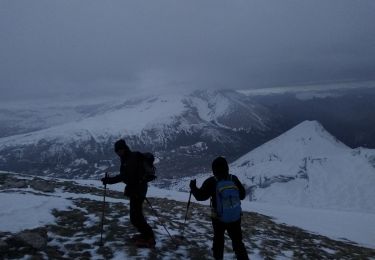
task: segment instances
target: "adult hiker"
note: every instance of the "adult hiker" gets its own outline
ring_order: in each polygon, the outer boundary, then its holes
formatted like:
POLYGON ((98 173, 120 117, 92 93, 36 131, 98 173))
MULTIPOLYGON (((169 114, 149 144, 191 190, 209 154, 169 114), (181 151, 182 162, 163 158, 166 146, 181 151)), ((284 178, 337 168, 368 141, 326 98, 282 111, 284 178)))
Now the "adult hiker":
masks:
POLYGON ((130 220, 133 226, 137 229, 140 234, 135 235, 132 239, 137 247, 155 247, 155 239, 153 230, 147 222, 143 214, 143 203, 146 197, 148 186, 147 181, 142 179, 142 162, 143 164, 142 153, 131 151, 123 138, 115 142, 114 147, 115 153, 119 156, 121 161, 120 172, 119 174, 113 177, 105 177, 100 180, 105 184, 113 184, 123 182, 126 184, 124 194, 130 199, 130 220))
POLYGON ((243 200, 246 196, 244 187, 236 176, 229 174, 229 168, 226 159, 222 157, 217 157, 212 163, 212 170, 214 176, 210 177, 204 181, 201 188, 197 188, 195 179, 190 182, 191 192, 198 201, 202 201, 211 198, 212 216, 211 215, 214 234, 213 241, 213 255, 215 259, 223 259, 224 239, 224 234, 226 230, 232 241, 232 246, 238 260, 239 259, 249 259, 247 253, 246 249, 242 241, 241 218, 241 211, 240 200, 243 200))

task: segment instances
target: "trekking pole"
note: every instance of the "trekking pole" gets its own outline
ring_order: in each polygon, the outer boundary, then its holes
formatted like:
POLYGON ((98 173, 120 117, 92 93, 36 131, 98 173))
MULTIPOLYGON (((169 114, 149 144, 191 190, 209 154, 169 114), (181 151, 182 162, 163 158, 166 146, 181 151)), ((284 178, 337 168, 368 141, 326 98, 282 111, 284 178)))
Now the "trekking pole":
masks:
POLYGON ((156 217, 158 218, 159 222, 164 228, 167 233, 171 239, 173 242, 174 240, 170 233, 166 227, 161 220, 160 216, 158 215, 156 211, 153 207, 150 202, 146 197, 145 199, 146 201, 150 207, 156 217))
MULTIPOLYGON (((105 208, 106 191, 106 188, 107 184, 104 184, 103 202, 102 207, 102 211, 101 228, 101 234, 100 241, 99 245, 102 246, 103 246, 103 238, 102 240, 103 234, 104 224, 105 208)), ((108 173, 106 171, 105 176, 106 179, 108 177, 108 173)))
POLYGON ((187 204, 185 217, 184 222, 182 229, 181 236, 183 239, 183 236, 185 228, 188 215, 188 212, 191 200, 192 193, 190 190, 188 202, 187 204))

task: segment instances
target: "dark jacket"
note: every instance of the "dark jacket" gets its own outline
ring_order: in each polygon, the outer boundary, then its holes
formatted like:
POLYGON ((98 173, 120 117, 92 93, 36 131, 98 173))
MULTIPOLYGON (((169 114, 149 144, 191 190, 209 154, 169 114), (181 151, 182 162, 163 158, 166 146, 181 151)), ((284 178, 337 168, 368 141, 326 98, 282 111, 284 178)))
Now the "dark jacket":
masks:
POLYGON ((141 182, 142 166, 142 154, 139 152, 130 152, 123 158, 121 158, 120 174, 113 177, 109 177, 107 183, 112 184, 123 182, 126 184, 125 191, 125 196, 132 196, 136 195, 144 197, 147 191, 147 183, 141 182))
MULTIPOLYGON (((191 190, 195 198, 199 201, 203 201, 208 199, 211 198, 212 203, 212 207, 216 209, 216 189, 217 179, 214 175, 204 181, 201 188, 196 188, 196 187, 191 190)), ((246 197, 246 192, 243 186, 239 180, 235 175, 231 175, 233 181, 238 188, 239 190, 240 199, 242 200, 246 197)))

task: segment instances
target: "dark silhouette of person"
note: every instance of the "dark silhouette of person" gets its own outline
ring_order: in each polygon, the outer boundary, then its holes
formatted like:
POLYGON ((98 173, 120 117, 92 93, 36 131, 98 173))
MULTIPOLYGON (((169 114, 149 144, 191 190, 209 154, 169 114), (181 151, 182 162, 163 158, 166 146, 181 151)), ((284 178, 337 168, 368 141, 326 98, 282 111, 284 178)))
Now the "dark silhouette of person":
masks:
POLYGON ((241 217, 236 221, 228 223, 223 222, 217 217, 216 210, 217 206, 216 189, 218 181, 231 178, 231 179, 237 187, 239 192, 239 196, 242 201, 245 198, 246 194, 243 186, 236 176, 232 175, 229 175, 229 168, 226 159, 222 157, 217 157, 212 164, 213 175, 204 181, 201 188, 197 188, 196 184, 196 180, 192 180, 190 183, 191 192, 198 201, 203 201, 211 198, 211 205, 213 213, 211 217, 214 234, 213 241, 213 255, 215 259, 223 259, 224 239, 225 230, 227 232, 232 241, 232 246, 237 259, 248 259, 247 251, 242 240, 241 217))
POLYGON ((120 172, 119 174, 113 177, 108 177, 102 178, 103 184, 113 184, 123 182, 126 184, 124 194, 130 199, 130 220, 133 226, 137 229, 140 234, 135 235, 132 239, 137 247, 155 247, 155 238, 153 230, 147 222, 143 214, 143 203, 146 197, 148 186, 147 182, 141 180, 142 154, 139 152, 135 152, 131 151, 123 138, 115 142, 114 147, 115 153, 119 156, 121 161, 120 172))

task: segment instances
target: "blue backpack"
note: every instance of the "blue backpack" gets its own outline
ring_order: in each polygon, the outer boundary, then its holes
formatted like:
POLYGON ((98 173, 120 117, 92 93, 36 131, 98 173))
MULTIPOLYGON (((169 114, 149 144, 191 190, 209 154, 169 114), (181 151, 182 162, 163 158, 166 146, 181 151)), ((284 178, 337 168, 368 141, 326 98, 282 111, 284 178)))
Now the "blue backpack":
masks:
POLYGON ((241 204, 239 192, 238 188, 232 179, 232 175, 229 175, 229 179, 217 180, 216 189, 216 213, 219 220, 226 223, 234 222, 240 219, 242 210, 241 209, 241 204))

